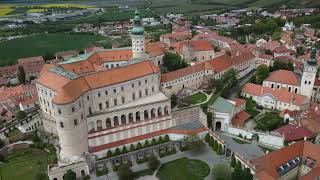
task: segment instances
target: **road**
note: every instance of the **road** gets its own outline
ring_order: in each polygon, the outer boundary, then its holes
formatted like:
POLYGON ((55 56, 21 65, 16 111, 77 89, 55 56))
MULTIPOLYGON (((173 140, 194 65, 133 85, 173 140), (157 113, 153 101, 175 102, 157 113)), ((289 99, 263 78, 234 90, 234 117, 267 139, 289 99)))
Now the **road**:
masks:
POLYGON ((241 87, 247 83, 249 82, 250 78, 254 76, 256 71, 257 70, 254 70, 252 71, 248 74, 240 79, 239 78, 238 85, 231 88, 230 91, 229 99, 231 99, 237 97, 238 97, 240 90, 241 92, 241 87))

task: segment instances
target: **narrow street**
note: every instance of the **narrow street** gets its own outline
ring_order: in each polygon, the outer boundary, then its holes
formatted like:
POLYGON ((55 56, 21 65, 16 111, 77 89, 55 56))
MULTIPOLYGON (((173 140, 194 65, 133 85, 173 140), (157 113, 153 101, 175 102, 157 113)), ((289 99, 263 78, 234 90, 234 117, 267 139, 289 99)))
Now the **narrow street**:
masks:
POLYGON ((237 97, 238 97, 239 92, 241 91, 241 87, 247 83, 249 82, 250 78, 252 78, 255 74, 256 70, 251 71, 250 73, 238 80, 238 86, 235 86, 230 89, 230 93, 229 98, 230 99, 237 97))

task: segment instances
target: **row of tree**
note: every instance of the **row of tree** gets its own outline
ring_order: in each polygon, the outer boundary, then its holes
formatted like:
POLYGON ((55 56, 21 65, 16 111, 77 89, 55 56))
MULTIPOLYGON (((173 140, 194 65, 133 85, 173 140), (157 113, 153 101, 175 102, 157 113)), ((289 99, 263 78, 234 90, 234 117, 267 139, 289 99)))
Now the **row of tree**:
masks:
POLYGON ((222 155, 224 154, 223 149, 221 144, 219 144, 217 140, 216 140, 211 136, 210 135, 208 132, 205 137, 205 140, 214 151, 216 151, 217 155, 222 155))

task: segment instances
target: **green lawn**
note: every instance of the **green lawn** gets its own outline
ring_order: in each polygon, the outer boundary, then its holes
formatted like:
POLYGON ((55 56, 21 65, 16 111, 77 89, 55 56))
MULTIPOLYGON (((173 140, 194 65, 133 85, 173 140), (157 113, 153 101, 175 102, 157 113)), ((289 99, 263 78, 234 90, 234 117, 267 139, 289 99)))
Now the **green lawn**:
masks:
POLYGON ((207 99, 207 96, 204 94, 200 92, 197 93, 192 95, 184 98, 183 101, 188 104, 195 104, 203 102, 207 99))
POLYGON ((53 54, 60 51, 71 50, 79 50, 91 46, 100 41, 106 41, 107 37, 85 34, 77 34, 59 33, 56 34, 44 34, 32 36, 27 37, 3 42, 0 43, 0 66, 8 65, 16 63, 17 59, 26 57, 37 56, 42 55, 43 56, 49 53, 53 54))
POLYGON ((278 128, 282 125, 283 121, 284 120, 275 113, 273 112, 266 112, 262 118, 258 120, 255 121, 257 121, 257 125, 256 128, 260 130, 267 131, 271 131, 278 128))
POLYGON ((203 179, 209 174, 210 170, 209 166, 204 162, 203 161, 185 158, 181 158, 164 164, 161 166, 157 174, 157 177, 161 180, 199 180, 203 179))
POLYGON ((23 150, 18 150, 8 155, 8 162, 4 164, 0 164, 0 179, 3 180, 34 180, 36 176, 36 174, 41 172, 46 174, 48 162, 47 164, 47 156, 48 154, 44 151, 43 151, 36 149, 29 149, 31 148, 23 150))

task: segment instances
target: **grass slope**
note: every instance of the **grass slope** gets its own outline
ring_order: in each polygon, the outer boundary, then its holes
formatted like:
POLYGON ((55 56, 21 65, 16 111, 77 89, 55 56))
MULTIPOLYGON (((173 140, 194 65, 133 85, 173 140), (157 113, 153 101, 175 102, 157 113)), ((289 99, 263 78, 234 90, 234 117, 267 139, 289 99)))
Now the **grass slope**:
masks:
POLYGON ((0 179, 5 180, 32 180, 36 179, 36 174, 41 172, 46 174, 48 162, 47 164, 47 153, 43 151, 36 149, 26 149, 24 150, 18 150, 9 155, 9 162, 8 162, 4 164, 0 164, 0 179))
POLYGON ((26 57, 37 56, 42 55, 43 56, 48 53, 53 54, 60 51, 71 50, 79 50, 90 46, 99 41, 106 40, 106 38, 102 36, 89 35, 85 34, 73 34, 62 33, 58 34, 44 34, 26 37, 24 38, 7 41, 0 43, 0 66, 15 64, 17 59, 26 57))
POLYGON ((203 179, 209 174, 210 170, 209 166, 204 162, 199 160, 195 160, 186 158, 182 158, 164 164, 161 166, 157 174, 157 177, 161 180, 182 180, 186 179, 191 180, 199 180, 203 179))

